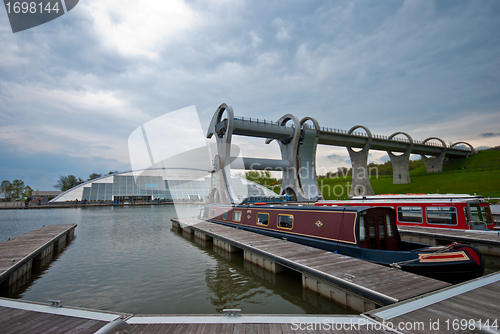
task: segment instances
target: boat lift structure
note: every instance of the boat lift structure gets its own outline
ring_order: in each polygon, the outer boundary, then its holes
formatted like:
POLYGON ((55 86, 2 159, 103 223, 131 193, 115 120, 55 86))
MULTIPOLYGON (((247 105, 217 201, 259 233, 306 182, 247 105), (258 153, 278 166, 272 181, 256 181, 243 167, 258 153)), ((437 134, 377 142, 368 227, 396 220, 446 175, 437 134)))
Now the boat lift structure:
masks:
POLYGON ((237 203, 238 201, 229 184, 231 169, 278 171, 283 173, 280 195, 289 195, 291 201, 314 202, 322 198, 316 175, 316 149, 318 144, 347 147, 352 162, 353 176, 349 197, 368 195, 374 195, 369 179, 368 162, 367 164, 369 150, 382 150, 388 152, 394 169, 393 184, 401 184, 410 183, 409 170, 410 154, 421 154, 428 173, 442 171, 444 158, 464 158, 475 154, 474 147, 467 142, 456 142, 449 146, 440 138, 430 137, 422 141, 415 141, 408 133, 396 132, 388 136, 375 135, 365 126, 355 125, 349 131, 337 129, 321 127, 316 119, 307 116, 300 120, 295 115, 286 114, 275 122, 242 117, 235 117, 233 109, 229 104, 223 103, 218 107, 213 116, 208 129, 207 138, 216 137, 217 151, 213 160, 212 187, 210 194, 212 202, 237 203), (266 138, 266 145, 276 139, 281 151, 281 159, 267 159, 231 156, 232 135, 237 135, 266 138), (365 133, 355 131, 362 128, 365 133), (403 140, 399 135, 407 136, 403 140), (440 141, 440 145, 431 141, 440 141), (354 147, 362 150, 355 151, 354 147), (402 153, 397 156, 394 152, 402 153))

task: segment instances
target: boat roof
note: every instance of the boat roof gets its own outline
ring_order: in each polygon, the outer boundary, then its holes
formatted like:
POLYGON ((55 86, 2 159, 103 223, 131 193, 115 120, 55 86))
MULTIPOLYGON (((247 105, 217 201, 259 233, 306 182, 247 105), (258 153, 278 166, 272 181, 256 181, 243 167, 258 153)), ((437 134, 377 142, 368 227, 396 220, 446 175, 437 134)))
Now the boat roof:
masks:
POLYGON ((333 203, 337 202, 352 203, 357 203, 366 201, 373 202, 387 203, 404 202, 418 202, 422 203, 427 202, 437 203, 464 202, 474 200, 479 201, 484 200, 484 197, 479 195, 457 194, 383 194, 385 195, 363 196, 355 196, 349 200, 326 200, 318 201, 317 204, 326 203, 333 203))
MULTIPOLYGON (((229 208, 256 209, 254 210, 263 209, 286 210, 304 210, 311 211, 309 210, 320 211, 334 211, 357 212, 361 212, 374 209, 375 207, 371 206, 325 206, 303 205, 247 205, 239 205, 217 204, 209 204, 216 206, 226 206, 229 208)), ((376 207, 379 208, 387 209, 387 207, 382 207, 376 207)))
POLYGON ((352 198, 353 200, 366 199, 408 199, 467 199, 483 199, 484 197, 480 195, 458 194, 379 194, 381 195, 365 196, 355 196, 352 198))

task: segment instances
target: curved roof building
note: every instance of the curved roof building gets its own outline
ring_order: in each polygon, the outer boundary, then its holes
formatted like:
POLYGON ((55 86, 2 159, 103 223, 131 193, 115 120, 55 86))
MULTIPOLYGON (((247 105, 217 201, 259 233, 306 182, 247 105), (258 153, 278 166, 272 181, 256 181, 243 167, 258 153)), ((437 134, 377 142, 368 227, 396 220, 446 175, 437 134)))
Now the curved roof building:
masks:
MULTIPOLYGON (((198 169, 160 168, 152 168, 144 170, 131 171, 107 175, 88 181, 62 193, 50 201, 53 202, 80 201, 103 201, 132 200, 141 201, 157 199, 176 200, 203 200, 209 195, 211 179, 211 175, 205 170, 198 169)), ((278 196, 274 192, 254 182, 233 175, 231 179, 231 185, 234 192, 241 198, 249 196, 265 196, 269 197, 278 196)))

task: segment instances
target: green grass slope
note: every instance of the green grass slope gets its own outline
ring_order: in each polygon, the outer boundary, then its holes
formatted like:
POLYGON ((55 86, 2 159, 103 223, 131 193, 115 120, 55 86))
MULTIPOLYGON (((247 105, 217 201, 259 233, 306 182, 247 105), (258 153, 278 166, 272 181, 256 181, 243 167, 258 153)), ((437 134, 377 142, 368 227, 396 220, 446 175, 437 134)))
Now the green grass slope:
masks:
MULTIPOLYGON (((393 184, 393 177, 385 175, 376 176, 372 174, 371 181, 372 188, 376 194, 434 193, 448 193, 477 194, 486 197, 500 197, 500 151, 489 150, 480 152, 472 157, 464 159, 448 162, 443 168, 443 172, 437 173, 427 173, 424 166, 410 171, 411 184, 407 184, 397 185, 393 184), (465 171, 463 168, 464 164, 466 167, 465 171), (461 167, 460 171, 457 166, 461 167)), ((345 199, 348 195, 348 188, 352 182, 351 177, 331 179, 322 179, 318 180, 325 199, 345 199)))

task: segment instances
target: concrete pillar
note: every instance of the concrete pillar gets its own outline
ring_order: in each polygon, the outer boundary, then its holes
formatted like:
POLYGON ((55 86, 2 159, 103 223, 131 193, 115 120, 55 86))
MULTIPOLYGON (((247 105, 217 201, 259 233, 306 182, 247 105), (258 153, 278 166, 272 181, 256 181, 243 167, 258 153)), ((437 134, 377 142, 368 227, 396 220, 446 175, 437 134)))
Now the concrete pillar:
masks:
POLYGON ((183 234, 187 236, 193 235, 194 234, 194 230, 189 226, 185 226, 182 230, 183 234))
POLYGON ((316 170, 315 166, 317 145, 319 141, 320 129, 318 121, 311 117, 305 117, 300 121, 301 129, 301 141, 298 150, 298 169, 297 171, 300 182, 302 192, 308 201, 315 201, 322 199, 321 190, 318 184, 316 170), (306 121, 310 121, 314 124, 314 129, 309 129, 306 125, 306 121))
POLYGON ((389 140, 400 134, 405 135, 408 139, 410 144, 407 149, 403 154, 398 156, 393 154, 391 151, 387 151, 392 163, 393 169, 393 184, 407 184, 411 183, 409 172, 409 162, 411 153, 413 146, 413 140, 410 135, 403 132, 396 132, 389 136, 389 140))
POLYGON ((224 250, 227 252, 231 253, 240 252, 241 250, 241 249, 236 247, 232 244, 228 242, 215 238, 213 238, 213 246, 224 250))
POLYGON ((55 248, 59 250, 66 245, 67 239, 67 234, 65 234, 59 238, 55 243, 55 248))
POLYGON ((204 233, 197 230, 194 230, 194 234, 195 238, 196 238, 203 241, 212 241, 213 238, 210 236, 204 233))
MULTIPOLYGON (((292 138, 284 141, 277 141, 280 148, 282 159, 288 161, 291 167, 284 170, 282 174, 281 191, 280 190, 281 195, 289 195, 292 201, 305 201, 309 200, 308 196, 302 192, 302 188, 300 184, 299 165, 300 164, 298 154, 300 142, 301 128, 301 124, 298 118, 291 114, 286 114, 280 118, 277 122, 279 125, 284 126, 290 121, 294 128, 294 134, 292 138)), ((267 139, 266 144, 270 143, 273 139, 267 139)))
MULTIPOLYGON (((290 121, 293 123, 294 133, 293 137, 284 141, 277 140, 281 152, 282 160, 288 162, 290 167, 283 170, 280 195, 289 195, 292 201, 315 201, 322 198, 318 184, 316 174, 315 163, 316 149, 319 138, 319 123, 313 118, 307 117, 299 121, 297 117, 291 114, 286 114, 277 121, 279 125, 284 126, 290 121), (315 129, 309 129, 303 132, 303 128, 308 120, 313 122, 315 129)), ((269 144, 273 139, 267 139, 265 144, 269 144)))
POLYGON ((357 152, 352 149, 351 147, 347 147, 351 159, 352 167, 352 184, 351 189, 349 194, 349 198, 352 198, 354 196, 361 196, 374 195, 374 192, 371 186, 369 179, 368 165, 367 162, 369 150, 372 142, 372 135, 369 129, 360 125, 358 125, 351 128, 348 132, 348 134, 352 134, 352 132, 358 128, 363 128, 366 132, 368 136, 367 142, 363 149, 357 152))
POLYGON ((310 290, 347 308, 355 311, 361 313, 367 312, 384 305, 380 305, 362 296, 346 290, 337 285, 327 282, 326 282, 311 275, 302 274, 302 282, 303 288, 310 290))
POLYGON ((248 250, 244 250, 244 259, 249 262, 254 264, 275 274, 278 274, 284 271, 285 269, 283 266, 277 263, 273 260, 262 255, 252 252, 248 250))
POLYGON ((441 142, 443 149, 439 156, 430 158, 425 156, 426 155, 421 155, 422 159, 423 160, 426 167, 427 173, 438 172, 442 172, 442 169, 445 156, 447 148, 446 144, 442 139, 435 137, 430 137, 421 142, 424 144, 430 140, 437 140, 441 142))

